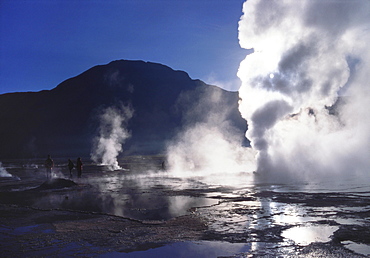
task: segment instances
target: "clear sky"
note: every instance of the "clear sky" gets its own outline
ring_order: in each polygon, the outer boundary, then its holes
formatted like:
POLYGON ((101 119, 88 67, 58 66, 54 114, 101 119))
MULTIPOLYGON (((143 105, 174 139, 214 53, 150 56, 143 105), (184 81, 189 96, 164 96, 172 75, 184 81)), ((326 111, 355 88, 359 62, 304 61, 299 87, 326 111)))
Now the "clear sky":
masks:
POLYGON ((238 38, 238 23, 242 14, 243 0, 76 0, 0 0, 0 93, 24 91, 36 91, 53 88, 66 79, 75 76, 96 65, 105 64, 117 59, 140 60, 162 63, 174 69, 188 72, 191 78, 198 79, 234 90, 238 89, 240 82, 236 75, 240 61, 244 59, 248 51, 240 48, 238 38))

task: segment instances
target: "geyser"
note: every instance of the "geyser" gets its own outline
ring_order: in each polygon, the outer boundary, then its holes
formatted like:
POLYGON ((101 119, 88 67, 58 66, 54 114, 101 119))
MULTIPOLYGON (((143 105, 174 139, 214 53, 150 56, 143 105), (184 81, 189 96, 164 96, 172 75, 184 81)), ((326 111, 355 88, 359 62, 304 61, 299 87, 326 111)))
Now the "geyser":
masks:
POLYGON ((324 175, 361 175, 368 172, 370 165, 370 117, 368 113, 370 90, 368 79, 370 52, 369 48, 370 8, 370 1, 348 1, 296 0, 280 1, 249 0, 243 4, 243 15, 239 23, 239 38, 241 47, 254 50, 240 64, 238 75, 242 82, 239 94, 241 99, 239 109, 242 115, 248 122, 249 128, 246 135, 251 142, 252 148, 256 150, 257 172, 267 178, 275 180, 290 177, 317 179, 324 175))
POLYGON ((117 157, 123 150, 122 146, 125 140, 131 136, 130 132, 126 129, 128 120, 132 117, 133 113, 133 109, 129 106, 125 106, 121 104, 121 105, 109 107, 102 110, 99 116, 100 125, 99 128, 99 135, 94 139, 92 152, 91 153, 91 158, 94 162, 99 163, 106 166, 111 170, 117 170, 122 168, 118 165, 117 157))

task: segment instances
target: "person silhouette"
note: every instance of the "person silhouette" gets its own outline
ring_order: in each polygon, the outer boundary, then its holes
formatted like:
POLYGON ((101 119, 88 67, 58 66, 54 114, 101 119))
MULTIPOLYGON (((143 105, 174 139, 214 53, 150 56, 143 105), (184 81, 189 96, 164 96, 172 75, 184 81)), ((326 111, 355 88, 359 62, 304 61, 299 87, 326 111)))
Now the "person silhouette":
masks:
POLYGON ((82 172, 83 163, 82 162, 80 157, 77 159, 76 166, 78 178, 81 178, 82 172))
POLYGON ((70 173, 70 177, 71 179, 73 175, 72 174, 72 169, 74 168, 74 164, 69 158, 68 161, 68 168, 70 173))
POLYGON ((51 178, 51 171, 54 166, 54 164, 53 160, 52 160, 50 155, 48 155, 46 160, 45 163, 46 171, 46 175, 47 179, 51 178))

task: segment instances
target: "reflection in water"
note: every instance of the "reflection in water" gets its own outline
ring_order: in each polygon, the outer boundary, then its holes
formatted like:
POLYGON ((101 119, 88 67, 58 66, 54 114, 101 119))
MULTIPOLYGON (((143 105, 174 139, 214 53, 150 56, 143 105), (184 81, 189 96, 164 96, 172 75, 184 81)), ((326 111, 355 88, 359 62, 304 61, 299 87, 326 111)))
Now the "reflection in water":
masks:
POLYGON ((169 211, 172 217, 176 217, 184 215, 192 208, 215 205, 219 202, 216 200, 204 198, 184 196, 170 196, 168 197, 169 201, 169 211))
POLYGON ((294 204, 296 205, 290 204, 285 204, 273 202, 271 204, 276 212, 273 213, 273 219, 274 223, 281 225, 298 224, 304 222, 316 221, 321 218, 317 217, 306 216, 307 212, 305 208, 300 205, 294 204))
MULTIPOLYGON (((322 190, 317 193, 311 190, 306 192, 295 185, 296 191, 289 185, 285 186, 288 190, 284 192, 284 184, 278 187, 263 185, 229 192, 217 193, 211 193, 206 196, 221 198, 220 204, 215 207, 206 207, 198 211, 200 215, 208 218, 210 230, 216 234, 220 234, 226 239, 234 240, 237 233, 241 239, 245 238, 251 245, 250 253, 263 256, 296 255, 295 245, 307 246, 313 243, 326 243, 332 240, 335 233, 342 224, 351 224, 368 225, 368 221, 360 214, 365 214, 368 209, 369 200, 366 192, 356 193, 346 193, 331 192, 323 194, 322 190), (310 226, 302 226, 307 222, 310 226)), ((364 248, 363 255, 366 251, 366 245, 360 245, 364 248)), ((301 188, 307 188, 306 184, 301 188)), ((367 240, 365 235, 363 242, 367 240)))
POLYGON ((99 173, 91 169, 84 172, 85 178, 78 181, 80 184, 79 188, 45 192, 35 197, 28 200, 34 207, 50 209, 61 208, 66 209, 99 212, 141 220, 165 220, 184 215, 189 213, 192 208, 214 205, 218 203, 217 199, 203 197, 202 194, 194 196, 189 196, 185 193, 173 194, 182 189, 191 189, 204 188, 203 184, 189 178, 189 180, 182 180, 178 178, 164 177, 164 175, 151 172, 137 174, 119 171, 99 173))
POLYGON ((351 241, 343 241, 342 244, 344 244, 346 248, 347 248, 355 252, 363 255, 368 256, 370 255, 370 245, 363 244, 359 244, 351 241))
POLYGON ((326 242, 330 241, 330 236, 332 236, 333 232, 340 228, 338 226, 316 225, 314 226, 301 226, 295 227, 285 230, 282 234, 283 237, 293 240, 296 244, 301 245, 308 245, 314 242, 326 242))
MULTIPOLYGON (((327 182, 320 184, 282 184, 278 185, 264 184, 252 185, 251 175, 243 173, 234 173, 223 185, 216 174, 212 174, 209 178, 193 175, 176 176, 165 171, 148 170, 114 171, 107 171, 102 167, 87 164, 82 179, 74 179, 80 186, 66 189, 27 192, 27 200, 18 200, 32 207, 89 211, 107 213, 139 220, 162 221, 188 214, 199 217, 207 222, 208 230, 203 234, 209 239, 240 243, 235 245, 225 242, 188 242, 175 244, 146 252, 137 252, 151 255, 162 250, 178 254, 176 250, 186 249, 191 254, 194 248, 196 253, 204 249, 218 250, 217 255, 233 255, 243 251, 245 256, 254 254, 275 256, 280 255, 295 254, 294 245, 306 246, 313 242, 328 242, 341 225, 359 225, 367 227, 368 221, 364 215, 370 206, 370 186, 365 187, 363 181, 357 183, 357 189, 353 180, 341 185, 344 191, 340 190, 338 182, 331 187, 327 182), (229 247, 230 253, 222 253, 229 247), (309 226, 302 226, 307 222, 309 226)), ((45 180, 43 167, 34 166, 10 165, 4 163, 9 172, 20 177, 21 181, 0 181, 2 190, 17 193, 38 186, 45 180)), ((353 242, 344 242, 349 249, 358 246, 353 242)), ((64 171, 61 165, 59 173, 68 175, 68 170, 64 171)), ((3 194, 0 199, 7 200, 8 196, 3 194)))

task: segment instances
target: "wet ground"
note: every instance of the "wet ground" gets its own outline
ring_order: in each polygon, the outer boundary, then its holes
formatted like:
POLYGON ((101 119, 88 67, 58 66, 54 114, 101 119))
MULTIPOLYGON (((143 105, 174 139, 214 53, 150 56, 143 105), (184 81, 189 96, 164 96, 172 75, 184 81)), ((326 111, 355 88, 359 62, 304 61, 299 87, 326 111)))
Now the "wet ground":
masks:
POLYGON ((45 171, 40 160, 23 160, 3 161, 3 166, 10 175, 0 176, 0 244, 3 257, 76 256, 99 257, 292 257, 370 257, 370 178, 334 183, 330 180, 317 183, 306 182, 278 184, 256 183, 256 175, 247 172, 235 173, 171 173, 161 169, 162 157, 128 157, 121 161, 122 170, 110 171, 105 167, 86 162, 82 178, 69 178, 65 159, 55 160, 54 180, 46 183, 45 171))

